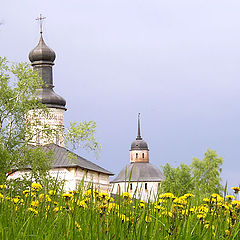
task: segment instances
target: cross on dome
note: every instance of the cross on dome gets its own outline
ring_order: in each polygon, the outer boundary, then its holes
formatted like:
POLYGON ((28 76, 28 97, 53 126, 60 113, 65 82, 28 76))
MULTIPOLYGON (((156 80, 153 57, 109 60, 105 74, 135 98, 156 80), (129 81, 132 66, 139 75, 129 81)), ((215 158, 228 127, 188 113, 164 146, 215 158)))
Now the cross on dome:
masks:
POLYGON ((41 13, 40 16, 34 20, 40 21, 39 22, 40 26, 40 34, 42 34, 42 24, 44 19, 46 19, 46 17, 43 17, 41 13))

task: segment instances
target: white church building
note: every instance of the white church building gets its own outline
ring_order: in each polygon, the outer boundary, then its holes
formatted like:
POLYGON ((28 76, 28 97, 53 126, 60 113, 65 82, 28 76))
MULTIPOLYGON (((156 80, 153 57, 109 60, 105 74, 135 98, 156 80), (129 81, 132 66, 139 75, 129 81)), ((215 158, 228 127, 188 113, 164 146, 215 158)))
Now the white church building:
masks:
POLYGON ((153 201, 157 195, 159 189, 162 181, 164 181, 165 177, 158 168, 152 165, 149 161, 149 151, 147 143, 142 139, 140 132, 140 113, 138 119, 138 134, 136 140, 132 142, 130 152, 130 163, 122 169, 115 179, 111 183, 113 186, 112 194, 118 194, 124 192, 129 192, 132 197, 145 200, 145 201, 149 200, 153 201))
MULTIPOLYGON (((38 44, 29 54, 29 59, 33 68, 37 70, 44 83, 43 88, 39 90, 38 96, 43 104, 48 108, 49 112, 48 116, 42 116, 39 108, 39 112, 34 111, 30 111, 27 118, 27 121, 33 122, 37 120, 40 125, 35 125, 32 129, 34 136, 33 140, 28 144, 35 146, 41 146, 44 151, 52 151, 54 155, 54 159, 50 172, 49 170, 50 175, 60 180, 65 180, 65 190, 76 190, 79 184, 83 179, 85 187, 86 186, 92 183, 94 188, 104 192, 111 193, 111 185, 109 182, 109 176, 114 175, 111 172, 101 167, 96 164, 81 157, 71 152, 64 147, 64 114, 66 110, 66 103, 65 99, 55 93, 53 89, 53 78, 52 69, 56 55, 55 52, 46 45, 43 39, 42 30, 40 30, 40 39, 38 44), (50 139, 44 136, 41 127, 46 125, 58 132, 54 135, 54 139, 50 139), (73 159, 70 155, 75 157, 73 159)), ((9 177, 9 179, 15 179, 29 173, 30 168, 26 168, 25 170, 13 172, 9 177)))

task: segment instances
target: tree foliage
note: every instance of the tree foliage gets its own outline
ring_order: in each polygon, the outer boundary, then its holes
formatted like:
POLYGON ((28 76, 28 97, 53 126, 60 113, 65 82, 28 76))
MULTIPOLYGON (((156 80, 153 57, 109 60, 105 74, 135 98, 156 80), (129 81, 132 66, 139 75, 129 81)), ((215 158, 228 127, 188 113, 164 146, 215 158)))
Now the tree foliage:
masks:
POLYGON ((164 174, 166 178, 162 185, 162 190, 165 192, 171 192, 178 196, 188 193, 193 193, 196 195, 206 196, 213 193, 220 193, 224 190, 221 184, 222 179, 220 175, 222 170, 221 166, 223 162, 222 158, 217 155, 216 151, 208 149, 206 153, 204 154, 204 158, 201 160, 197 158, 193 158, 192 164, 189 165, 183 164, 175 168, 168 163, 162 167, 164 174))
POLYGON ((4 58, 0 58, 0 165, 1 169, 0 176, 0 181, 4 181, 10 173, 16 169, 21 169, 27 166, 31 166, 34 170, 40 170, 44 172, 49 166, 50 155, 47 153, 40 152, 38 148, 30 149, 27 143, 31 140, 32 136, 30 131, 30 127, 26 121, 26 116, 29 110, 41 108, 44 112, 44 105, 37 99, 36 94, 37 89, 41 88, 43 84, 36 71, 32 70, 29 65, 25 63, 11 64, 4 58))
POLYGON ((96 129, 96 122, 94 121, 84 121, 79 123, 75 122, 70 122, 70 127, 66 130, 65 137, 66 145, 72 149, 75 150, 79 148, 85 149, 86 150, 95 152, 97 156, 98 155, 100 150, 101 150, 101 146, 97 141, 95 137, 96 129))
POLYGON ((181 165, 176 168, 172 167, 171 165, 167 163, 163 168, 163 172, 166 178, 162 185, 164 192, 171 192, 178 196, 179 196, 192 191, 193 190, 193 186, 191 172, 191 168, 187 165, 182 163, 181 165))
POLYGON ((208 149, 204 156, 205 157, 201 160, 197 158, 193 158, 191 169, 193 178, 194 186, 194 191, 196 195, 200 193, 203 195, 208 195, 212 193, 217 193, 219 194, 222 190, 223 192, 223 187, 221 184, 222 179, 220 175, 222 171, 221 165, 223 164, 223 159, 217 155, 216 151, 208 149))
MULTIPOLYGON (((50 168, 53 157, 52 152, 46 153, 39 147, 29 147, 29 143, 33 138, 34 133, 31 131, 34 123, 37 127, 40 121, 26 121, 28 114, 30 110, 36 110, 37 114, 48 116, 49 112, 45 105, 40 102, 37 96, 38 89, 42 88, 44 82, 39 77, 38 72, 32 69, 29 64, 23 63, 9 63, 6 58, 0 57, 0 182, 5 181, 8 176, 16 169, 20 170, 31 166, 32 172, 35 176, 35 180, 39 174, 46 174, 46 171, 50 168)), ((78 146, 98 153, 101 145, 95 140, 96 123, 93 121, 85 121, 81 123, 70 123, 70 128, 66 130, 64 137, 70 147, 74 150, 76 150, 78 146)), ((52 134, 56 134, 54 128, 52 132, 49 126, 44 126, 42 131, 46 131, 45 135, 49 136, 50 140, 52 134)))

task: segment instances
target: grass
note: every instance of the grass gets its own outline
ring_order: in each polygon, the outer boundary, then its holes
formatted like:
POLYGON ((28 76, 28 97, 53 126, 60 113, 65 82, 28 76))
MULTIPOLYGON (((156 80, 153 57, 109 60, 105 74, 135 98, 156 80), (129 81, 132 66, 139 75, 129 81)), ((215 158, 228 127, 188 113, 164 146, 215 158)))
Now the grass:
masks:
POLYGON ((117 196, 115 200, 105 193, 101 193, 90 188, 86 192, 81 189, 67 193, 63 193, 57 190, 49 190, 43 187, 39 184, 33 183, 31 188, 27 189, 20 194, 16 196, 13 190, 4 185, 0 185, 0 239, 18 239, 45 239, 49 240, 74 239, 89 239, 94 240, 99 239, 125 239, 137 239, 141 240, 162 239, 199 239, 203 240, 218 239, 240 239, 240 201, 234 200, 234 196, 227 196, 224 198, 216 194, 214 194, 205 199, 195 199, 192 194, 186 194, 178 198, 170 193, 161 194, 155 202, 144 202, 136 199, 132 199, 130 194, 124 192, 121 196, 117 196))

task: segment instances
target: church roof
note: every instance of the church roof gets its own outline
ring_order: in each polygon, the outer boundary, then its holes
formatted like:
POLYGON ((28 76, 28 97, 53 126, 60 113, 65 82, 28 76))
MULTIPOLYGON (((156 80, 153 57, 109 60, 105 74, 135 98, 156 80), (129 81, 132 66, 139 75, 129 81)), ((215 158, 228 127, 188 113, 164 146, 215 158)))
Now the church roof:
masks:
POLYGON ((161 171, 156 167, 149 163, 136 162, 134 163, 129 164, 124 168, 123 168, 116 178, 112 181, 111 182, 111 183, 115 183, 128 181, 133 182, 160 182, 164 180, 165 178, 161 171), (129 179, 130 177, 130 181, 129 179))
POLYGON ((81 157, 76 154, 65 148, 52 143, 53 144, 44 145, 43 148, 44 151, 47 152, 51 150, 54 154, 54 161, 52 165, 52 168, 74 167, 80 167, 80 168, 94 171, 102 173, 109 175, 114 175, 114 174, 107 170, 90 161, 86 160, 85 158, 81 157), (71 159, 71 156, 70 158, 69 154, 73 154, 74 158, 71 159))

